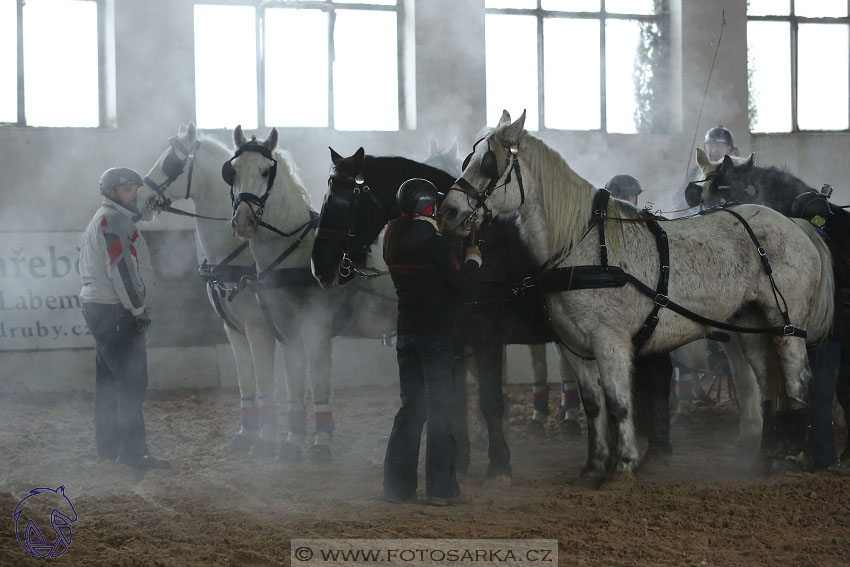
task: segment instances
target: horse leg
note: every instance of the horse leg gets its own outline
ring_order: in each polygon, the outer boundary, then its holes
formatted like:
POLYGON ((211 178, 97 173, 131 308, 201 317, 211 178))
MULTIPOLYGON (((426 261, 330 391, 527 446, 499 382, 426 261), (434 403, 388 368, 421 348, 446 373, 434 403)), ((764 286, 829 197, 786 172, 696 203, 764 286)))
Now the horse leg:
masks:
POLYGON ((739 409, 739 433, 735 443, 740 449, 745 450, 755 446, 760 438, 762 425, 762 408, 760 402, 760 388, 753 369, 745 357, 742 348, 740 335, 733 334, 723 348, 729 363, 732 378, 737 396, 737 401, 739 409))
POLYGON ((319 323, 302 326, 302 330, 306 332, 303 342, 306 349, 308 369, 310 378, 315 418, 315 435, 312 450, 315 455, 325 457, 330 457, 332 437, 335 427, 331 407, 331 371, 332 351, 330 327, 332 322, 328 319, 326 327, 319 323))
POLYGON ((488 435, 488 449, 489 463, 487 471, 487 477, 505 477, 510 478, 512 472, 510 462, 510 451, 505 436, 503 424, 503 417, 505 413, 505 397, 502 390, 503 355, 504 345, 496 342, 480 344, 476 350, 476 360, 479 372, 480 406, 487 425, 488 435))
POLYGON ((842 361, 836 386, 836 396, 839 403, 843 410, 845 425, 845 430, 847 434, 845 441, 845 448, 840 457, 840 460, 850 460, 850 350, 846 346, 842 345, 842 361))
POLYGON ((785 377, 786 396, 788 405, 787 410, 783 415, 778 416, 779 421, 784 421, 787 429, 787 440, 790 446, 788 450, 794 454, 799 454, 804 448, 806 432, 810 417, 809 398, 809 389, 812 377, 812 373, 809 365, 805 342, 797 338, 779 337, 776 341, 780 361, 785 377))
POLYGON ((224 329, 230 343, 235 359, 238 383, 240 391, 240 430, 232 439, 229 446, 230 450, 240 453, 248 452, 253 444, 257 436, 259 423, 259 412, 256 406, 256 388, 255 373, 249 343, 247 337, 224 324, 224 329))
POLYGON ((303 459, 301 449, 306 433, 305 388, 307 372, 307 365, 304 347, 300 337, 293 333, 293 337, 287 337, 288 344, 281 344, 285 368, 287 397, 287 420, 288 426, 287 437, 280 447, 279 460, 287 462, 299 462, 303 459))
POLYGON ((633 424, 630 379, 632 368, 632 356, 630 348, 617 348, 613 345, 610 337, 602 337, 594 340, 594 354, 597 360, 608 417, 610 421, 610 431, 614 438, 616 446, 611 469, 611 481, 632 481, 639 459, 633 424))
POLYGON ((576 373, 570 365, 566 357, 559 350, 559 365, 561 377, 561 406, 558 413, 559 421, 563 431, 571 435, 580 437, 582 435, 581 426, 579 422, 581 401, 576 373))
POLYGON ((608 426, 607 413, 604 409, 605 400, 599 379, 599 371, 595 361, 584 361, 574 356, 562 346, 558 345, 562 365, 569 367, 571 375, 576 376, 587 420, 588 434, 588 449, 587 460, 580 474, 581 481, 595 487, 604 480, 607 473, 606 467, 609 454, 607 430, 608 426))
MULTIPOLYGON (((644 459, 659 461, 669 466, 669 459, 672 453, 672 447, 670 439, 670 389, 673 372, 672 362, 668 353, 663 353, 638 357, 635 363, 635 384, 641 384, 648 390, 649 398, 649 431, 648 435, 649 447, 644 459)), ((635 387, 636 399, 641 387, 635 387)))
POLYGON ((462 348, 463 363, 466 373, 473 378, 471 382, 472 388, 471 395, 468 395, 467 400, 471 408, 475 423, 475 430, 473 435, 470 440, 470 445, 478 449, 482 449, 486 447, 488 442, 484 433, 487 429, 480 406, 480 376, 475 354, 477 347, 468 345, 462 348))
POLYGON ((537 344, 535 345, 528 345, 531 357, 531 361, 533 374, 532 393, 533 397, 533 413, 527 425, 527 430, 538 433, 542 433, 546 419, 549 413, 549 391, 546 358, 546 344, 537 344))
POLYGON ((256 392, 258 416, 259 437, 252 448, 252 453, 259 457, 274 457, 277 434, 277 410, 274 400, 274 357, 275 341, 274 337, 264 322, 254 324, 250 321, 246 321, 245 327, 247 342, 250 348, 256 392))

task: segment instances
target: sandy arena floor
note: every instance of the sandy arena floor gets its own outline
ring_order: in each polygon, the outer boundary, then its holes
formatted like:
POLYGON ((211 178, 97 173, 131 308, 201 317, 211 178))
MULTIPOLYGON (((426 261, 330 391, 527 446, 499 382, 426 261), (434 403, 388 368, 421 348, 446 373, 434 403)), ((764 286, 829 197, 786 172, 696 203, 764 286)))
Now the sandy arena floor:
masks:
POLYGON ((43 565, 45 560, 28 556, 16 542, 12 511, 31 488, 64 486, 78 513, 70 549, 55 563, 63 565, 126 566, 216 565, 227 566, 289 565, 291 538, 558 538, 560 564, 574 566, 829 566, 850 565, 850 476, 778 473, 769 479, 751 477, 748 458, 737 457, 733 448, 738 420, 733 405, 703 406, 674 424, 675 455, 670 468, 643 470, 634 486, 594 490, 574 485, 586 454, 586 441, 560 433, 552 417, 542 438, 522 431, 530 409, 530 386, 511 386, 511 440, 514 481, 510 488, 485 482, 486 452, 475 449, 470 474, 462 480, 463 491, 473 499, 471 504, 447 508, 380 501, 382 459, 398 398, 397 389, 373 387, 336 391, 334 405, 337 428, 333 458, 329 461, 312 459, 296 465, 232 456, 225 447, 237 428, 237 390, 151 392, 146 405, 150 444, 157 455, 170 459, 174 468, 139 476, 125 466, 95 462, 90 394, 7 397, 0 401, 0 507, 6 519, 0 540, 0 566, 43 565))

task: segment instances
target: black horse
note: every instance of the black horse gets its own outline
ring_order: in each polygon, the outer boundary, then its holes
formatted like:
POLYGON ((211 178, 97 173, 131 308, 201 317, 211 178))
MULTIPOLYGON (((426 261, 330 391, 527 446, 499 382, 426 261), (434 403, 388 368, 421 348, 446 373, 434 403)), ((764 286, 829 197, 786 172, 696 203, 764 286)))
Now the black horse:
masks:
MULTIPOLYGON (((488 428, 488 476, 511 476, 510 453, 503 428, 505 402, 502 390, 502 353, 504 344, 539 344, 554 341, 555 337, 538 297, 513 295, 510 290, 525 277, 534 274, 538 268, 518 236, 518 226, 510 219, 499 219, 481 228, 479 242, 486 260, 477 292, 478 302, 459 308, 456 334, 459 341, 473 347, 478 368, 481 408, 488 428)), ((451 187, 455 177, 439 169, 401 157, 379 157, 367 155, 362 147, 353 155, 345 158, 331 149, 332 168, 312 255, 314 275, 323 286, 343 284, 359 276, 370 277, 378 272, 367 266, 369 250, 386 224, 401 215, 394 195, 401 183, 413 177, 428 179, 444 194, 451 187)), ((465 388, 459 388, 458 414, 458 469, 465 470, 469 463, 469 446, 466 413, 465 388)), ((456 374, 463 377, 463 361, 459 360, 456 374)))
MULTIPOLYGON (((701 192, 701 201, 708 207, 729 203, 751 203, 764 205, 793 218, 805 218, 817 226, 823 233, 832 252, 838 295, 836 299, 835 335, 842 341, 841 362, 836 391, 836 395, 844 411, 845 420, 850 420, 850 317, 845 316, 849 309, 850 289, 850 212, 829 202, 827 192, 818 191, 787 171, 773 167, 756 167, 752 154, 744 163, 737 164, 728 156, 712 171, 711 165, 704 170, 707 178, 701 192)), ((841 454, 841 459, 850 458, 850 445, 841 454)))

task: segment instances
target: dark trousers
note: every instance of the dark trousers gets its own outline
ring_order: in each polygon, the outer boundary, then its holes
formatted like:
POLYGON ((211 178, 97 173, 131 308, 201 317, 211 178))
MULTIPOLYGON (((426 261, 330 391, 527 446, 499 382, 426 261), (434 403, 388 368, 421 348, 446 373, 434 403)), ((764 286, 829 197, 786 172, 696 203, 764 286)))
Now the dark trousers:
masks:
POLYGON ((833 398, 835 394, 837 377, 840 363, 841 350, 840 341, 833 339, 829 339, 816 349, 809 352, 809 360, 812 373, 812 380, 810 386, 810 419, 811 429, 809 437, 809 446, 812 458, 816 466, 821 468, 830 466, 836 462, 837 457, 832 427, 832 416, 833 398))
POLYGON ((456 449, 452 422, 455 388, 452 338, 446 335, 398 335, 396 347, 400 378, 401 407, 396 414, 384 461, 384 493, 389 496, 408 498, 414 496, 417 488, 417 470, 422 429, 427 422, 426 458, 426 496, 449 497, 459 494, 459 487, 457 483, 455 459, 456 449))
POLYGON ((94 419, 96 444, 99 457, 110 459, 121 456, 130 460, 147 454, 145 427, 142 406, 148 383, 146 343, 146 334, 136 332, 135 318, 120 305, 89 303, 83 303, 83 315, 95 340, 96 370, 94 419))

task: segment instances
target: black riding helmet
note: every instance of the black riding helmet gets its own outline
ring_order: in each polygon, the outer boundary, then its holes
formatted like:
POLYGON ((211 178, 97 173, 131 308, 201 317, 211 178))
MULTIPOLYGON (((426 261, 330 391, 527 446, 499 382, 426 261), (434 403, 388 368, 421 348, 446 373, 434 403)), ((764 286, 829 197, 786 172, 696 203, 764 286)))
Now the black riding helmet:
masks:
POLYGON ((704 142, 704 146, 710 143, 719 144, 724 144, 732 148, 735 146, 733 137, 731 131, 722 125, 718 125, 708 130, 705 135, 704 142))
POLYGON ((440 200, 440 195, 433 183, 425 179, 417 178, 413 178, 402 183, 398 190, 396 198, 402 214, 408 216, 420 215, 434 218, 436 214, 436 205, 440 200))
POLYGON ((604 188, 609 191, 614 198, 623 199, 627 199, 632 196, 636 196, 642 193, 642 189, 637 179, 632 176, 625 174, 616 175, 609 179, 604 188))
POLYGON ((109 168, 101 175, 99 183, 101 195, 109 191, 117 188, 123 185, 134 185, 139 186, 143 185, 142 178, 137 172, 132 169, 123 167, 109 168))

